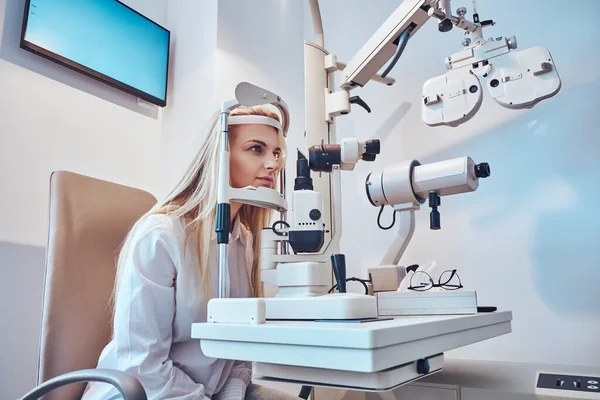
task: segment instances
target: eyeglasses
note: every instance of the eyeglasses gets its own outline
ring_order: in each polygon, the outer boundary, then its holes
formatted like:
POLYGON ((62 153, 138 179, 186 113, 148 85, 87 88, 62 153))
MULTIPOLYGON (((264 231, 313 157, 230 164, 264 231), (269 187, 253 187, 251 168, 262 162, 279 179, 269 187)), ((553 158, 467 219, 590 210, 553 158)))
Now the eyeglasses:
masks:
POLYGON ((407 289, 418 291, 426 291, 436 287, 440 287, 446 290, 456 290, 464 287, 463 286, 458 275, 455 268, 454 270, 445 270, 440 276, 436 285, 431 277, 427 272, 421 271, 417 271, 413 273, 410 279, 410 285, 407 289))

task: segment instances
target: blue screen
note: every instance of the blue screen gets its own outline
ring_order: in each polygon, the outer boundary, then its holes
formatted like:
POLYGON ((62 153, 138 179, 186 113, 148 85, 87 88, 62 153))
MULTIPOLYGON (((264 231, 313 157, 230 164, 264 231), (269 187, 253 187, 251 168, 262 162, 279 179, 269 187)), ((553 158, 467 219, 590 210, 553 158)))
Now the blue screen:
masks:
POLYGON ((28 12, 28 19, 24 39, 42 48, 66 58, 162 100, 166 100, 166 85, 168 60, 169 32, 115 0, 31 0, 28 12))

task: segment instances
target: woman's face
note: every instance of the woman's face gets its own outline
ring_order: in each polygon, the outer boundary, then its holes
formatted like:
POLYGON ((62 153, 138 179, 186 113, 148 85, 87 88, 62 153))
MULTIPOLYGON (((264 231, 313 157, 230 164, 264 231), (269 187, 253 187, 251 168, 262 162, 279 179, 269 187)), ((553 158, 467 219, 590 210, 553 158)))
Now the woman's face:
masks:
POLYGON ((235 188, 240 188, 248 186, 275 188, 276 176, 279 169, 279 160, 281 153, 279 134, 275 128, 265 125, 249 124, 235 126, 235 132, 230 142, 230 176, 231 186, 235 188))

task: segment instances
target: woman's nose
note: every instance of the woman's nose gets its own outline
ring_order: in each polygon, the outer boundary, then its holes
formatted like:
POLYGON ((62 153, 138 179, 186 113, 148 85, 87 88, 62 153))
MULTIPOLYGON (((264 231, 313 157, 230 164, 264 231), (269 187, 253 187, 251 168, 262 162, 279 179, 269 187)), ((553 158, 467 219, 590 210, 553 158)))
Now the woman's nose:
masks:
POLYGON ((274 155, 272 156, 270 156, 266 157, 265 162, 265 167, 269 170, 274 170, 278 168, 279 166, 278 160, 276 156, 274 155))

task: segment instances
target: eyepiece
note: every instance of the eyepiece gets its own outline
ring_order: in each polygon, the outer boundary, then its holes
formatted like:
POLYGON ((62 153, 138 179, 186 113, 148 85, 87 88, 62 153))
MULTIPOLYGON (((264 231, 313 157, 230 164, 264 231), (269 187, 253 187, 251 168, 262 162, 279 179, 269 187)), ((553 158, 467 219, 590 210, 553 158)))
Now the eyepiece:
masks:
POLYGON ((365 143, 365 153, 376 155, 376 154, 380 154, 380 141, 377 139, 373 139, 371 140, 367 140, 365 143))
POLYGON ((333 168, 333 165, 341 165, 341 145, 318 145, 312 146, 309 150, 309 166, 312 171, 319 172, 331 172, 333 168))
POLYGON ((475 173, 476 177, 481 178, 486 178, 490 176, 491 172, 489 164, 484 162, 479 164, 475 165, 475 173))

